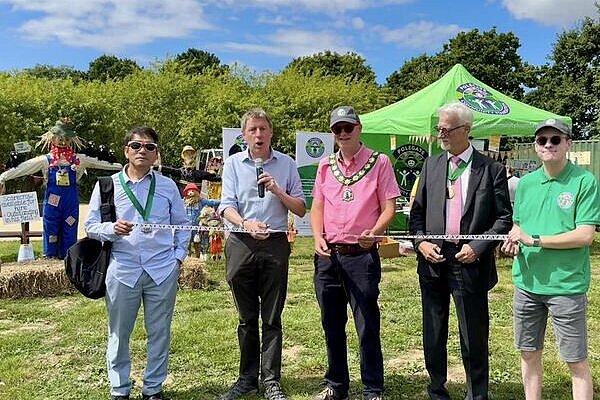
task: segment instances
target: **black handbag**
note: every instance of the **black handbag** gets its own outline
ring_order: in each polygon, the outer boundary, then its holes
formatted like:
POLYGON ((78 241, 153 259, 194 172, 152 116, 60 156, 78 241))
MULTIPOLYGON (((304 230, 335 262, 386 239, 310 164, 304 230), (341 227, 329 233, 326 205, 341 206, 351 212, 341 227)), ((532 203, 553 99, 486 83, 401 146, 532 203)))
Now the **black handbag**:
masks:
MULTIPOLYGON (((112 242, 108 241, 104 242, 86 237, 77 241, 74 245, 69 248, 65 260, 65 271, 68 278, 81 294, 92 299, 98 299, 104 297, 106 292, 105 278, 111 256, 112 242)), ((100 209, 102 222, 116 221, 116 215, 114 203, 114 187, 112 177, 99 177, 99 183, 101 198, 101 205, 100 209)))

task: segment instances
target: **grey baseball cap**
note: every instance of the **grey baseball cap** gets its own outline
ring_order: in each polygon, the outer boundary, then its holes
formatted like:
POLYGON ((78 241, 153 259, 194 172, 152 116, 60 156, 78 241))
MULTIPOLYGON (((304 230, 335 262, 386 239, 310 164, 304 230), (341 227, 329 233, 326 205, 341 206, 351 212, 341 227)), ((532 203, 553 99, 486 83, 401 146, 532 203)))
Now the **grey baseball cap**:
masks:
POLYGON ((571 137, 571 130, 569 126, 562 121, 551 118, 553 119, 548 119, 542 122, 536 127, 535 136, 537 136, 543 128, 553 128, 566 135, 571 137))
POLYGON ((353 124, 360 124, 360 120, 353 107, 349 106, 342 106, 333 110, 330 115, 330 128, 334 126, 336 123, 343 122, 347 122, 353 124))

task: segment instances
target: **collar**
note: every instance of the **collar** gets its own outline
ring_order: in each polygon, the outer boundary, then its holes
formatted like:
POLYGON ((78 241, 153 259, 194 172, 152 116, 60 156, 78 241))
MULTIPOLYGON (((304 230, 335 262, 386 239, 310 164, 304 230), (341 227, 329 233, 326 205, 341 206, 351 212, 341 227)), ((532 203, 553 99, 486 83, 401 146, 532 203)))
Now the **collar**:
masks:
POLYGON ((574 167, 573 163, 569 160, 567 160, 567 164, 565 166, 557 176, 553 177, 549 177, 545 172, 542 165, 540 168, 541 173, 544 178, 541 183, 545 183, 553 181, 566 182, 574 167))
MULTIPOLYGON (((270 154, 268 158, 263 160, 264 165, 265 164, 269 162, 269 161, 273 159, 277 159, 277 157, 276 152, 272 149, 274 148, 270 147, 270 154)), ((255 160, 250 157, 250 152, 248 148, 243 154, 244 154, 244 158, 243 156, 242 161, 246 161, 247 160, 253 163, 254 161, 255 160)))
POLYGON ((342 154, 340 150, 338 150, 337 155, 337 160, 340 161, 349 162, 357 160, 362 154, 362 152, 366 151, 366 148, 362 142, 361 141, 358 151, 349 159, 351 160, 345 160, 343 159, 342 154))
POLYGON ((129 166, 129 164, 126 164, 123 169, 123 174, 125 178, 126 183, 127 182, 129 181, 135 183, 135 182, 139 182, 143 180, 147 177, 151 175, 153 172, 152 166, 149 170, 148 173, 144 175, 141 179, 137 180, 132 180, 134 179, 130 178, 127 172, 127 170, 129 166))
MULTIPOLYGON (((468 148, 457 156, 463 161, 466 162, 468 162, 472 155, 474 149, 473 148, 471 144, 469 144, 468 148)), ((449 161, 453 156, 451 153, 447 152, 447 160, 449 161)))

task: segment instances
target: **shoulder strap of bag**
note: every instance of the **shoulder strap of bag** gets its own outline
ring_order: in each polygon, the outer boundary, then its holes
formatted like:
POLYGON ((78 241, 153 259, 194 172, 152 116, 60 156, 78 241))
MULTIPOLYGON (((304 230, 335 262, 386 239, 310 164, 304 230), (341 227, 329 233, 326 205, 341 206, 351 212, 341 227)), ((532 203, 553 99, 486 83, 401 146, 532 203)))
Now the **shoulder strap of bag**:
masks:
POLYGON ((114 203, 114 186, 112 177, 108 177, 99 177, 98 179, 100 188, 101 202, 100 210, 101 212, 101 221, 104 222, 116 222, 116 213, 114 203))

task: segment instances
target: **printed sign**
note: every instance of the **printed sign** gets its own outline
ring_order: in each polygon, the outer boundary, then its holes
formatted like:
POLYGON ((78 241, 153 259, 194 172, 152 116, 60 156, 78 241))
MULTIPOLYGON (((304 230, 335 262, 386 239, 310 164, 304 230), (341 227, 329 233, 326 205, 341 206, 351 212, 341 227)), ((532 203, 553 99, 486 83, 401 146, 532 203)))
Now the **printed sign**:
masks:
POLYGON ((223 137, 222 141, 223 145, 223 161, 228 157, 238 152, 243 151, 247 149, 247 144, 243 138, 243 135, 240 128, 222 128, 222 133, 223 137))
POLYGON ((20 193, 0 196, 0 207, 2 211, 3 220, 5 224, 15 224, 27 222, 35 220, 39 220, 40 216, 36 192, 27 192, 25 193, 20 193))
POLYGON ((26 153, 31 151, 31 147, 29 143, 25 141, 23 142, 18 142, 14 143, 14 147, 16 152, 19 153, 26 153))
POLYGON ((307 203, 307 207, 308 211, 303 218, 295 217, 295 226, 301 236, 311 234, 310 219, 310 209, 312 202, 312 193, 318 165, 321 159, 334 152, 334 138, 332 133, 296 132, 296 162, 298 169, 307 203))
POLYGON ((574 164, 581 165, 590 165, 591 163, 591 152, 589 151, 572 151, 568 153, 568 157, 574 164))

